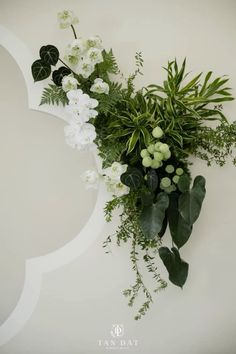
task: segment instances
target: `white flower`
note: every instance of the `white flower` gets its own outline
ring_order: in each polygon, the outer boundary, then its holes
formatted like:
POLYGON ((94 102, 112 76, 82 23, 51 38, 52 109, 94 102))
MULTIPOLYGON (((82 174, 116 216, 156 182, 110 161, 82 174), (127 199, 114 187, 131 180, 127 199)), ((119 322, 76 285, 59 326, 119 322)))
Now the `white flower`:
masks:
POLYGON ((77 65, 79 61, 80 60, 84 54, 86 47, 85 49, 85 44, 83 39, 82 38, 78 38, 78 39, 73 40, 73 42, 69 44, 66 48, 64 59, 73 65, 77 65))
POLYGON ((62 89, 66 92, 68 91, 77 89, 77 85, 79 85, 78 81, 77 80, 77 79, 70 75, 66 76, 64 76, 62 80, 62 89))
POLYGON ((114 162, 112 165, 104 170, 104 174, 113 181, 118 182, 120 182, 120 176, 125 172, 126 172, 128 165, 124 164, 123 165, 118 162, 114 162))
POLYGON ((95 68, 93 63, 89 60, 85 59, 81 60, 80 60, 76 69, 76 73, 81 74, 83 78, 87 79, 93 72, 95 68))
POLYGON ((88 147, 92 144, 96 137, 95 127, 91 124, 90 123, 86 123, 82 125, 79 125, 73 122, 72 122, 64 128, 65 138, 68 145, 74 148, 77 147, 77 149, 82 150, 86 149, 88 147))
POLYGON ((78 105, 82 107, 93 108, 97 107, 98 106, 98 102, 96 99, 90 98, 90 96, 86 94, 85 95, 81 89, 76 89, 78 90, 72 90, 66 93, 69 100, 69 105, 78 105))
POLYGON ((96 171, 92 170, 86 170, 81 176, 82 181, 86 183, 86 187, 87 189, 92 188, 96 189, 98 186, 99 179, 99 175, 96 171))
POLYGON ((85 41, 86 47, 87 49, 94 48, 102 49, 102 41, 100 37, 98 36, 91 36, 93 37, 89 37, 86 42, 85 41))
POLYGON ((94 84, 91 86, 90 91, 100 94, 104 93, 107 94, 109 93, 109 85, 100 78, 96 78, 98 79, 95 79, 94 84))
POLYGON ((95 48, 91 48, 87 51, 86 56, 87 60, 91 62, 94 65, 98 63, 103 62, 103 58, 101 49, 95 48))
POLYGON ((95 139, 96 137, 96 133, 95 128, 92 124, 88 123, 84 123, 81 127, 80 134, 80 143, 83 145, 91 144, 95 139))
POLYGON ((59 24, 59 27, 62 29, 64 29, 76 24, 79 22, 78 18, 75 16, 73 12, 68 10, 64 10, 63 12, 59 12, 57 16, 59 24))
POLYGON ((106 185, 108 192, 112 193, 113 195, 118 197, 129 193, 130 189, 130 188, 123 184, 122 182, 118 181, 118 182, 111 179, 110 177, 106 176, 104 177, 104 181, 106 185))

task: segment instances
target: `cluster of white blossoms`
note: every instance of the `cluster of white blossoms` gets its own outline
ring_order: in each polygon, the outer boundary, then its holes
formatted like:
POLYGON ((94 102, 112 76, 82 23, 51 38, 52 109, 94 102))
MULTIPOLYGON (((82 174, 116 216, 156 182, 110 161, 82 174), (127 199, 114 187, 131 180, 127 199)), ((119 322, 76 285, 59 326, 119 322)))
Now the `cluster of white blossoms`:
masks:
POLYGON ((75 16, 73 12, 68 10, 64 10, 64 11, 58 13, 57 17, 58 19, 59 26, 61 29, 65 29, 78 23, 79 23, 79 21, 77 17, 75 16))
POLYGON ((95 109, 98 105, 98 101, 92 98, 88 95, 83 93, 79 88, 75 90, 71 90, 67 92, 67 96, 69 100, 69 104, 66 108, 70 115, 70 120, 69 124, 64 128, 65 138, 68 145, 79 150, 83 150, 91 146, 96 137, 96 133, 94 125, 87 122, 92 118, 96 117, 98 113, 95 109))
MULTIPOLYGON (((103 174, 104 180, 106 184, 108 192, 112 193, 113 196, 119 197, 123 195, 128 194, 130 189, 120 181, 120 177, 127 169, 127 165, 123 165, 118 162, 114 162, 110 167, 103 170, 103 174)), ((86 188, 97 188, 98 186, 99 179, 99 175, 96 171, 92 170, 86 170, 81 176, 82 181, 86 183, 86 188)))
POLYGON ((107 190, 112 193, 113 196, 119 197, 123 195, 128 194, 130 189, 120 181, 120 176, 125 172, 126 172, 128 165, 124 164, 120 164, 119 162, 114 162, 111 166, 107 168, 103 171, 104 179, 105 182, 107 187, 107 190))
POLYGON ((65 59, 72 68, 75 73, 81 75, 86 79, 93 73, 95 69, 95 65, 103 61, 102 49, 103 50, 102 46, 102 42, 99 36, 93 36, 86 40, 82 38, 76 38, 67 46, 65 54, 65 59))

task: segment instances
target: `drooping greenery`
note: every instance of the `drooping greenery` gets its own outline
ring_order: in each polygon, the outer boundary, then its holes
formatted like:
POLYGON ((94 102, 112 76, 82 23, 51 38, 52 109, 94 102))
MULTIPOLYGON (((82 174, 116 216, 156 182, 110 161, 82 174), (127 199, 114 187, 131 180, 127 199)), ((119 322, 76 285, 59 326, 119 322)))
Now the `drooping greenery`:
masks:
MULTIPOLYGON (((189 75, 186 71, 186 60, 179 66, 177 60, 169 61, 165 70, 167 76, 162 85, 154 84, 135 90, 135 77, 142 75, 143 59, 140 52, 136 53, 135 58, 136 67, 133 73, 126 78, 121 73, 112 50, 102 50, 102 61, 95 65, 95 69, 86 79, 82 74, 62 60, 56 47, 49 45, 40 48, 40 58, 32 64, 32 74, 35 81, 46 79, 52 74, 53 84, 44 89, 40 104, 68 105, 68 98, 62 87, 63 77, 70 75, 77 80, 82 91, 99 102, 97 109, 98 115, 88 121, 95 126, 97 136, 95 142, 105 170, 115 162, 128 166, 126 171, 120 177, 120 182, 129 188, 129 194, 113 197, 105 206, 106 221, 111 221, 115 210, 120 210, 120 222, 115 235, 117 245, 127 244, 131 249, 130 255, 132 268, 135 273, 135 283, 123 292, 128 299, 129 306, 133 306, 139 293, 144 296, 144 302, 138 310, 135 319, 140 319, 147 311, 153 301, 152 293, 145 284, 142 266, 146 265, 147 273, 152 275, 154 283, 154 293, 166 288, 167 284, 161 277, 158 270, 158 255, 166 268, 171 282, 182 288, 187 279, 189 266, 181 257, 180 250, 190 238, 194 224, 199 216, 206 191, 206 182, 203 176, 197 176, 192 183, 189 158, 193 156, 206 161, 209 166, 214 162, 222 167, 230 157, 236 166, 234 151, 236 144, 236 123, 230 123, 223 113, 223 103, 233 100, 226 76, 214 78, 211 71, 206 74, 201 73, 188 80, 189 75), (91 86, 98 77, 109 85, 109 94, 90 91, 91 86), (172 249, 164 246, 164 236, 169 228, 172 244, 172 249), (59 62, 64 65, 56 69, 59 62)), ((109 235, 103 245, 108 253, 113 237, 109 235)), ((74 35, 77 40, 74 27, 72 26, 74 35)))

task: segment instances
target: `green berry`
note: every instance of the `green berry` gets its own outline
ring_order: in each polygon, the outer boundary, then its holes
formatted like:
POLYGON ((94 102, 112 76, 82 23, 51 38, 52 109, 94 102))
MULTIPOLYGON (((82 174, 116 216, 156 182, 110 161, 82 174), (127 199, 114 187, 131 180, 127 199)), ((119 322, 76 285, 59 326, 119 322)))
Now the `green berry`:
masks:
MULTIPOLYGON (((171 174, 171 173, 175 172, 173 171, 175 170, 173 165, 167 165, 165 169, 166 172, 171 174)), ((155 155, 154 156, 155 158, 155 155)))
POLYGON ((174 191, 176 191, 176 187, 173 185, 168 186, 170 187, 165 188, 165 192, 170 193, 174 191))
POLYGON ((143 149, 143 151, 142 149, 140 154, 142 158, 147 157, 149 157, 149 153, 147 149, 143 149))
POLYGON ((158 152, 154 152, 154 159, 158 161, 159 161, 163 160, 163 156, 164 157, 162 153, 158 152))
POLYGON ((161 153, 162 152, 164 154, 168 152, 169 150, 169 146, 168 145, 164 143, 164 144, 161 145, 159 149, 161 153))
POLYGON ((163 132, 161 128, 158 126, 154 128, 152 132, 152 134, 154 138, 161 138, 163 136, 163 132))
POLYGON ((150 167, 152 163, 152 161, 151 157, 144 157, 142 161, 142 165, 145 167, 150 167))
POLYGON ((152 160, 151 167, 154 169, 156 169, 160 167, 160 162, 159 161, 155 159, 156 160, 152 160))
POLYGON ((164 143, 160 142, 157 142, 155 145, 155 150, 158 151, 159 151, 160 146, 164 143))
POLYGON ((150 144, 147 149, 150 154, 153 154, 155 149, 155 148, 154 144, 150 144))
POLYGON ((171 185, 171 181, 169 177, 165 177, 161 179, 161 185, 165 188, 169 187, 171 185))
POLYGON ((168 152, 164 153, 164 158, 162 159, 167 160, 171 157, 171 152, 170 151, 166 151, 168 152))
POLYGON ((177 168, 176 170, 176 174, 180 176, 184 173, 183 169, 181 168, 177 168))
POLYGON ((175 184, 178 184, 179 180, 180 177, 177 175, 175 175, 172 179, 175 184))

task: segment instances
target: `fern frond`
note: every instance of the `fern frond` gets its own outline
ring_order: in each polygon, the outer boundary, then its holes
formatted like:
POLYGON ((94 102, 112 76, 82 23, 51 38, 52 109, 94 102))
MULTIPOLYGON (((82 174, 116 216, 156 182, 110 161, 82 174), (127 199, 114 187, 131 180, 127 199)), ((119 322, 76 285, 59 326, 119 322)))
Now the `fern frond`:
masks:
POLYGON ((51 105, 50 104, 54 105, 54 104, 58 105, 61 103, 64 107, 67 103, 68 105, 68 99, 65 92, 61 87, 51 84, 49 84, 49 87, 45 88, 43 91, 41 99, 40 105, 47 104, 51 105))

